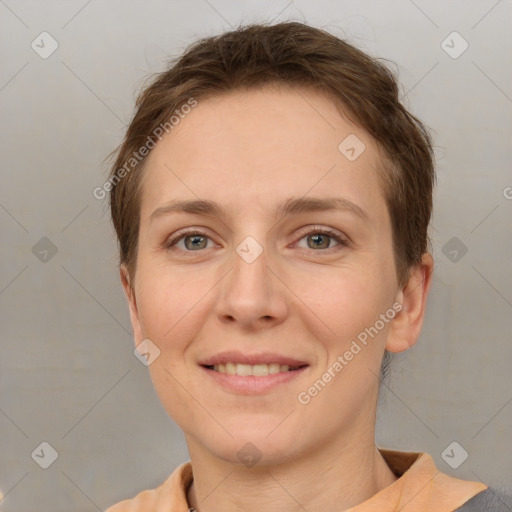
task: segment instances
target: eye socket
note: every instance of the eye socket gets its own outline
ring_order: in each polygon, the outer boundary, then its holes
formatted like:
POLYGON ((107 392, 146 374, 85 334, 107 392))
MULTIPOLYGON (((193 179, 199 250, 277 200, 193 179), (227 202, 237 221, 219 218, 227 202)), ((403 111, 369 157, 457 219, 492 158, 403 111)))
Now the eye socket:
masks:
POLYGON ((181 232, 176 236, 167 240, 165 246, 167 249, 171 249, 172 247, 177 246, 180 241, 185 241, 185 249, 179 248, 181 250, 187 252, 194 252, 199 249, 208 248, 201 243, 197 244, 197 239, 202 238, 212 240, 205 232, 195 229, 196 230, 188 230, 184 232, 181 232), (190 246, 187 247, 186 240, 190 238, 196 241, 192 242, 192 248, 194 249, 190 250, 190 246))
POLYGON ((348 240, 339 233, 331 229, 320 226, 314 226, 311 228, 306 228, 306 231, 301 233, 301 236, 299 240, 308 239, 306 249, 313 249, 314 252, 320 252, 315 249, 319 248, 323 250, 331 249, 335 247, 348 246, 348 240), (335 240, 338 244, 332 248, 330 241, 335 240), (313 246, 309 245, 309 240, 313 240, 313 246), (323 247, 324 243, 327 238, 327 247, 323 247), (320 244, 316 244, 314 240, 320 240, 320 244))
MULTIPOLYGON (((314 226, 309 228, 305 228, 300 234, 299 242, 304 239, 309 237, 316 236, 313 240, 321 240, 320 245, 313 242, 313 246, 309 245, 305 248, 301 246, 301 249, 310 249, 316 252, 322 252, 315 250, 319 248, 323 251, 337 247, 350 245, 348 240, 339 233, 331 229, 320 226, 314 226), (332 248, 330 241, 331 239, 338 243, 332 248), (328 247, 322 247, 325 243, 326 238, 329 239, 327 243, 328 247), (322 239, 324 242, 322 245, 322 239)), ((208 248, 208 240, 212 240, 207 233, 199 229, 189 229, 181 232, 170 238, 165 243, 165 248, 173 251, 175 247, 184 252, 195 252, 199 250, 208 248), (177 245, 184 240, 184 248, 177 245), (187 240, 192 240, 191 244, 187 244, 187 240), (206 239, 206 246, 204 242, 206 239)))

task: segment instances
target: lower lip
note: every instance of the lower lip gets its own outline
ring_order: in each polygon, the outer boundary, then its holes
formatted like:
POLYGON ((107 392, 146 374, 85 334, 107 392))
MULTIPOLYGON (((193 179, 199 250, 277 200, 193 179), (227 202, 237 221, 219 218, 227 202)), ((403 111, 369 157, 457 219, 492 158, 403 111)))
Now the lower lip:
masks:
POLYGON ((213 380, 226 389, 239 394, 248 395, 254 395, 263 394, 276 388, 282 385, 290 382, 302 376, 308 367, 306 366, 299 369, 265 376, 248 376, 232 375, 218 372, 204 367, 200 367, 209 374, 213 380))

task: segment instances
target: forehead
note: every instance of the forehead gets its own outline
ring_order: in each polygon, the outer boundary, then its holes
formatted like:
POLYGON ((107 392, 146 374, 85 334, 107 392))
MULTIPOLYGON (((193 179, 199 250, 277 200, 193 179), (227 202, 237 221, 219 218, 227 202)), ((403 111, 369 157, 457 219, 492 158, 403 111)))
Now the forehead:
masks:
POLYGON ((380 152, 374 140, 362 129, 342 115, 331 100, 317 92, 301 88, 282 87, 239 91, 201 100, 156 146, 148 157, 142 188, 141 214, 144 221, 156 207, 171 200, 205 198, 235 208, 240 215, 246 209, 260 208, 265 211, 274 211, 278 201, 291 197, 339 195, 361 206, 378 220, 382 216, 385 205, 377 171, 380 161, 380 152))

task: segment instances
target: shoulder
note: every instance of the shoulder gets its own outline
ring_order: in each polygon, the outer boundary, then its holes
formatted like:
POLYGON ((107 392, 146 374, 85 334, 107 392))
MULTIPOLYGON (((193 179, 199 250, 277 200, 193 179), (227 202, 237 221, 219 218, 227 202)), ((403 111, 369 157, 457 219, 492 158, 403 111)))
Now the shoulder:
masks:
POLYGON ((476 495, 455 511, 458 512, 510 512, 512 509, 512 494, 508 491, 502 489, 498 489, 493 487, 490 487, 476 495))
POLYGON ((117 503, 108 508, 105 512, 149 512, 159 510, 174 510, 187 509, 188 507, 186 496, 186 491, 193 478, 192 468, 190 462, 186 462, 176 468, 168 478, 161 485, 154 489, 146 490, 140 492, 133 498, 124 500, 117 503))
POLYGON ((134 498, 123 500, 108 508, 105 512, 136 512, 154 509, 157 502, 157 492, 156 488, 151 490, 145 490, 136 495, 134 498))

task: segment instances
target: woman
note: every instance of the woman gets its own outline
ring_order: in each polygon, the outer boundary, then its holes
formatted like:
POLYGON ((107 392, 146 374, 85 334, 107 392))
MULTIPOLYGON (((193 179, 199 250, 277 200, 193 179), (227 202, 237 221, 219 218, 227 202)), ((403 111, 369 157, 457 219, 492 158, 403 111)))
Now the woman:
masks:
POLYGON ((388 512, 471 510, 490 494, 486 484, 455 479, 439 471, 428 454, 386 450, 375 446, 375 419, 380 378, 390 353, 407 350, 418 340, 434 269, 427 232, 431 214, 434 170, 431 140, 424 126, 399 103, 396 80, 387 69, 369 56, 326 32, 298 23, 284 23, 271 26, 255 25, 196 42, 169 70, 159 75, 137 100, 137 109, 104 189, 110 191, 112 216, 120 244, 121 278, 128 301, 137 352, 149 367, 155 389, 166 410, 183 431, 191 457, 160 486, 112 506, 107 512, 137 511, 202 512, 243 510, 388 512))

